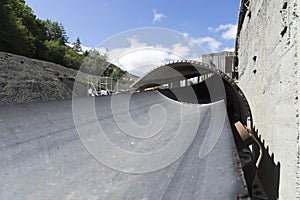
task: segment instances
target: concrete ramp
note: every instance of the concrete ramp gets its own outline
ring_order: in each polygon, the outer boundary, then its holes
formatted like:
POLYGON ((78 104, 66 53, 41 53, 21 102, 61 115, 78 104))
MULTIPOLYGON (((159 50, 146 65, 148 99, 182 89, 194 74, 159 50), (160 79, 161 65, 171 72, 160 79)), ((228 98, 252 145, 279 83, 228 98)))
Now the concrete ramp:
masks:
POLYGON ((0 106, 0 199, 78 199, 145 200, 214 199, 231 200, 239 197, 248 195, 239 161, 226 111, 226 107, 223 101, 204 105, 179 103, 164 96, 156 91, 140 93, 115 95, 107 97, 74 99, 73 104, 71 100, 0 106))

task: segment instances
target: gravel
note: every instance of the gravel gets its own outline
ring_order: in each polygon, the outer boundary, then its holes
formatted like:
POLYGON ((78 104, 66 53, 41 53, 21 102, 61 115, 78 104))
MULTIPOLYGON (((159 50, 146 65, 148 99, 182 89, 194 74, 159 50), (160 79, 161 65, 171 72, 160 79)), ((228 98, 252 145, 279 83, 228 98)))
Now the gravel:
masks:
MULTIPOLYGON (((26 57, 3 52, 0 52, 0 104, 9 104, 39 101, 57 100, 64 99, 68 99, 72 97, 72 94, 74 79, 76 77, 77 71, 60 65, 40 60, 32 59, 26 57)), ((85 86, 83 84, 81 90, 73 94, 81 97, 86 94, 85 86)))

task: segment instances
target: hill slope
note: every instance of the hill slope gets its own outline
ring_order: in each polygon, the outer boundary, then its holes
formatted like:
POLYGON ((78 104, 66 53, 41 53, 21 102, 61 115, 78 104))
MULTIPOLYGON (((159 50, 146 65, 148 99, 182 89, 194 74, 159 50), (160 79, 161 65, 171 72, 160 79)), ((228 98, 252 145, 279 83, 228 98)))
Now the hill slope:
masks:
MULTIPOLYGON (((74 79, 77 73, 77 71, 60 65, 44 61, 34 59, 30 59, 26 57, 8 53, 0 52, 0 103, 12 103, 29 102, 43 100, 43 101, 50 100, 66 99, 72 97, 72 90, 74 79)), ((84 85, 81 92, 80 90, 77 95, 85 95, 84 85)))
MULTIPOLYGON (((13 54, 4 52, 0 52, 0 104, 10 104, 37 101, 44 101, 53 100, 68 99, 72 97, 72 91, 75 96, 83 96, 87 95, 87 86, 81 83, 76 84, 76 91, 73 91, 74 79, 77 75, 77 71, 73 69, 64 67, 64 66, 57 64, 40 60, 28 58, 23 56, 13 54)), ((139 77, 126 72, 119 80, 117 89, 118 88, 118 92, 130 90, 130 85, 138 79, 139 77)), ((90 75, 83 73, 85 77, 90 75)))

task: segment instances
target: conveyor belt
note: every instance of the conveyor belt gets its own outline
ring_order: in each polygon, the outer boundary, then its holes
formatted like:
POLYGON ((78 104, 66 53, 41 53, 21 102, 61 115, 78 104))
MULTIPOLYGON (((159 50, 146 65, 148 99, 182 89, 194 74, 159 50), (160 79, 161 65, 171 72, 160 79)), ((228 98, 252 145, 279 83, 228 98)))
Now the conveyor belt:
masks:
POLYGON ((200 199, 232 200, 240 196, 247 196, 247 191, 226 111, 226 107, 223 101, 203 105, 179 103, 164 96, 156 91, 142 93, 124 94, 95 98, 86 98, 76 99, 73 103, 73 111, 71 100, 0 106, 0 199, 126 199, 130 200, 137 199, 151 200, 200 199), (93 104, 95 109, 90 109, 93 104))

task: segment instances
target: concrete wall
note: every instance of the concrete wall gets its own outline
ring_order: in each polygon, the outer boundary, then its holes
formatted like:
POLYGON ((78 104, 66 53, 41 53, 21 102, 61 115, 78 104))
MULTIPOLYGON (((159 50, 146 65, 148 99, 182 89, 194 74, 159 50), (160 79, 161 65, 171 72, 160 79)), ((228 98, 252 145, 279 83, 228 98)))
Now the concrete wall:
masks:
POLYGON ((243 23, 238 41, 239 47, 238 51, 239 63, 239 84, 249 101, 253 114, 254 124, 270 149, 270 153, 274 153, 276 161, 280 162, 281 166, 280 175, 279 199, 286 200, 300 199, 299 142, 299 120, 300 64, 300 22, 299 18, 300 14, 300 0, 251 0, 250 4, 243 23))

